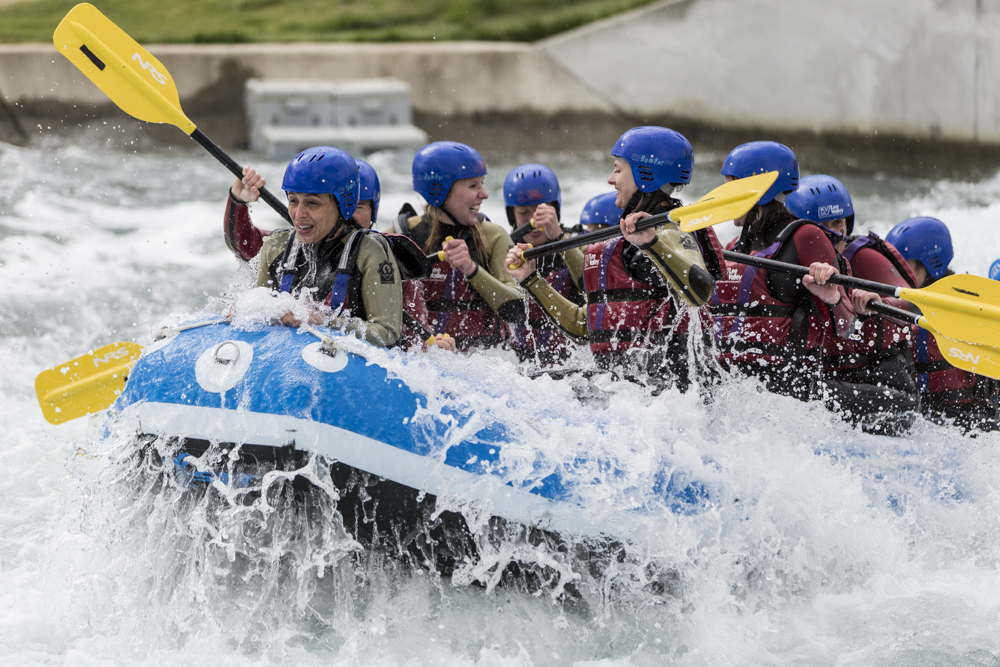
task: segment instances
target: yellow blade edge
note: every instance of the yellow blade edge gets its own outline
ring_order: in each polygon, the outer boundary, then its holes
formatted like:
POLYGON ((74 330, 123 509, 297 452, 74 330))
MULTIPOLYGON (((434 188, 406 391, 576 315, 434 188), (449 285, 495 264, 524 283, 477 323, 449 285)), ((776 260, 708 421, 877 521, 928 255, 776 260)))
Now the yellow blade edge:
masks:
POLYGON ((919 306, 924 316, 941 335, 954 340, 972 340, 990 346, 1000 346, 1000 306, 990 303, 991 299, 987 298, 967 287, 987 279, 976 276, 951 276, 960 280, 941 286, 935 292, 927 288, 921 289, 904 288, 899 290, 899 297, 919 306), (970 278, 979 280, 969 281, 970 278))
POLYGON ((934 336, 940 351, 948 363, 957 368, 993 379, 1000 379, 1000 349, 994 346, 975 344, 943 336, 927 321, 925 317, 921 317, 916 324, 928 331, 934 336))
POLYGON ((53 35, 53 42, 57 50, 72 63, 125 112, 142 121, 173 124, 190 135, 197 128, 181 110, 177 88, 164 65, 93 6, 85 2, 73 8, 62 20, 53 35))
POLYGON ((124 388, 127 373, 141 355, 143 348, 135 343, 122 342, 111 344, 38 374, 35 385, 37 396, 44 416, 51 424, 59 424, 81 416, 103 410, 111 405, 124 388))
POLYGON ((671 219, 680 223, 681 231, 690 232, 739 218, 750 210, 775 181, 779 175, 777 170, 754 176, 728 182, 716 188, 694 203, 671 211, 671 219))

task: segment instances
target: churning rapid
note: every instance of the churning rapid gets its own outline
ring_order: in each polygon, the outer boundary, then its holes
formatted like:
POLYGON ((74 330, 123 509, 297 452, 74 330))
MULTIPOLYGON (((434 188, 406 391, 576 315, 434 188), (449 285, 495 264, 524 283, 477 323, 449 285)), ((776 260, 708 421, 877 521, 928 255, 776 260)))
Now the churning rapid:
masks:
MULTIPOLYGON (((137 461, 131 433, 102 433, 100 417, 52 427, 43 421, 32 386, 38 372, 117 339, 147 344, 162 321, 191 313, 222 313, 252 281, 222 240, 221 219, 230 175, 204 152, 121 148, 117 129, 18 147, 0 145, 0 269, 5 287, 0 305, 4 474, 0 486, 0 658, 4 664, 141 665, 457 665, 996 664, 1000 657, 1000 433, 970 436, 920 420, 906 437, 888 438, 855 431, 823 407, 761 392, 754 382, 729 380, 706 392, 650 394, 638 386, 596 378, 585 401, 570 380, 527 377, 506 352, 465 357, 436 351, 407 362, 381 352, 388 373, 429 396, 427 407, 435 416, 460 414, 478 428, 496 426, 510 434, 502 460, 514 476, 538 463, 580 475, 583 511, 595 522, 612 523, 626 549, 555 548, 502 538, 482 541, 482 561, 463 563, 447 578, 364 549, 351 539, 333 510, 333 491, 316 469, 316 488, 296 498, 275 474, 260 496, 246 500, 233 485, 193 490, 157 472, 156 456, 137 461), (695 482, 705 501, 693 509, 672 507, 655 493, 665 462, 677 479, 695 482), (510 561, 533 564, 548 582, 499 581, 510 561), (580 456, 609 462, 607 466, 572 468, 580 456)), ((939 216, 953 231, 956 271, 983 275, 1000 253, 1000 174, 968 182, 841 169, 801 156, 804 173, 825 171, 841 177, 853 195, 860 231, 884 232, 911 215, 939 216)), ((492 156, 484 213, 503 223, 502 174, 529 158, 552 165, 563 186, 564 223, 573 224, 587 199, 608 189, 609 155, 492 156)), ((416 204, 409 175, 411 153, 370 155, 382 183, 385 221, 406 201, 416 204)), ((698 160, 687 203, 717 185, 722 155, 695 147, 698 160)), ((241 155, 278 185, 284 165, 241 155)), ((474 526, 484 526, 483 507, 456 504, 474 526)), ((278 226, 278 216, 257 204, 254 221, 278 226)), ((719 237, 735 236, 732 225, 723 225, 719 237)))

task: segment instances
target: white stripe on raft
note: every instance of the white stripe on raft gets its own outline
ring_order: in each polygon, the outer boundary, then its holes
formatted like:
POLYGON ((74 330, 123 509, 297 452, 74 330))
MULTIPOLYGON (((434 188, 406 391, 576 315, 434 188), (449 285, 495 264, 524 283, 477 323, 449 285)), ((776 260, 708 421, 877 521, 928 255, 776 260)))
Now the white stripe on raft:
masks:
POLYGON ((374 439, 334 426, 288 416, 153 402, 141 402, 125 408, 114 421, 134 432, 174 437, 281 447, 295 441, 296 449, 306 451, 435 496, 447 507, 460 507, 473 503, 478 513, 486 510, 491 515, 541 529, 596 536, 604 532, 584 519, 581 508, 571 503, 554 501, 508 486, 495 477, 471 473, 429 458, 405 451, 374 439))

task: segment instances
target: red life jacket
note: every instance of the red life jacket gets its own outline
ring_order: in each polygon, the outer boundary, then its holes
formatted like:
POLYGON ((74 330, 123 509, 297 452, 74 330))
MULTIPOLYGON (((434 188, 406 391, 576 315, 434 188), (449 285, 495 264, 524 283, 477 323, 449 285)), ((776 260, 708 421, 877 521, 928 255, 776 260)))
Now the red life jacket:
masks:
MULTIPOLYGON (((767 270, 735 263, 727 263, 724 276, 716 284, 716 290, 709 307, 714 319, 714 329, 721 362, 728 364, 760 366, 783 366, 794 360, 819 362, 826 329, 823 315, 811 294, 802 287, 803 297, 796 303, 785 303, 772 296, 767 288, 767 270)), ((752 254, 769 258, 778 254, 784 244, 792 241, 793 233, 804 224, 815 224, 801 219, 789 224, 779 235, 773 245, 752 254)))
POLYGON ((498 318, 489 305, 468 282, 461 270, 453 269, 446 262, 438 262, 433 264, 429 277, 403 281, 403 310, 434 334, 448 334, 455 339, 457 350, 467 350, 474 347, 493 347, 503 342, 508 334, 506 324, 498 318))
MULTIPOLYGON (((848 340, 831 337, 823 358, 824 370, 829 372, 859 367, 881 359, 886 359, 902 352, 910 345, 913 327, 895 322, 882 317, 868 317, 862 321, 861 330, 848 340)), ((905 260, 892 245, 871 232, 852 241, 842 255, 849 264, 860 250, 867 249, 877 252, 886 258, 899 274, 898 287, 915 287, 915 278, 905 260)), ((873 276, 851 273, 860 278, 884 281, 884 276, 873 276)))
POLYGON ((587 294, 587 318, 591 350, 596 354, 664 343, 673 333, 677 309, 670 291, 665 287, 657 287, 635 280, 628 275, 622 257, 625 241, 621 236, 607 241, 595 243, 587 247, 584 262, 584 281, 587 294))
MULTIPOLYGON (((403 281, 403 300, 404 322, 410 317, 416 320, 421 331, 415 331, 413 326, 407 327, 407 338, 426 338, 426 331, 435 334, 448 334, 455 339, 457 350, 464 351, 474 347, 494 347, 506 340, 509 334, 507 326, 494 312, 489 305, 470 284, 460 270, 451 268, 447 262, 433 262, 428 276, 403 281)), ((399 225, 405 234, 419 244, 426 232, 426 222, 410 229, 408 221, 412 208, 408 205, 400 212, 399 225)), ((472 258, 484 271, 486 263, 479 256, 474 244, 469 242, 469 250, 472 258)))

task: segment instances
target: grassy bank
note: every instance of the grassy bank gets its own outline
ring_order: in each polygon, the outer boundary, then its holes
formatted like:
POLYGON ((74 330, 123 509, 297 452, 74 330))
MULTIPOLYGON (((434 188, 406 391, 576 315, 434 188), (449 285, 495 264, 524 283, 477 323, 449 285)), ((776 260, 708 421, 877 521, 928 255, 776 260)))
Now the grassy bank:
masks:
MULTIPOLYGON (((92 3, 140 43, 200 43, 471 40, 533 41, 656 1, 650 0, 155 0, 96 0, 92 3)), ((79 0, 31 0, 0 7, 0 43, 49 42, 57 23, 79 0)))

